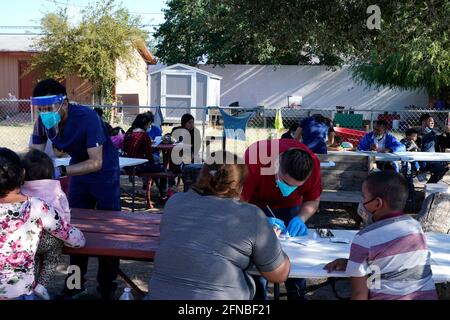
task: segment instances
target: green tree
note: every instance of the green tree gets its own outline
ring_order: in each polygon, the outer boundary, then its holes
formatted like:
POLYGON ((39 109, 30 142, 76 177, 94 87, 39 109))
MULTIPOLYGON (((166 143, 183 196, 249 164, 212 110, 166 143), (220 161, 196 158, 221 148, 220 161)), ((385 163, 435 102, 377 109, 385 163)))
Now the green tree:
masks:
POLYGON ((166 20, 155 35, 158 40, 156 55, 166 63, 180 62, 192 65, 205 61, 211 64, 321 64, 331 66, 352 65, 355 78, 374 86, 389 86, 410 89, 424 88, 432 95, 448 92, 450 77, 449 36, 450 2, 445 0, 405 0, 401 1, 383 0, 374 1, 381 10, 381 29, 370 30, 365 23, 370 15, 366 11, 371 3, 365 0, 281 0, 273 1, 251 0, 169 0, 165 14, 166 20))
POLYGON ((355 47, 366 49, 369 31, 365 28, 366 4, 360 0, 318 0, 314 1, 294 0, 263 1, 258 0, 170 0, 165 15, 166 19, 155 35, 158 41, 157 56, 167 63, 181 62, 194 65, 206 59, 211 64, 241 63, 246 64, 316 64, 341 65, 345 56, 353 53, 355 47))
POLYGON ((71 25, 66 8, 59 8, 56 12, 46 14, 41 21, 43 35, 36 43, 36 49, 40 52, 33 60, 32 67, 43 71, 46 76, 63 79, 68 75, 76 75, 85 80, 89 80, 93 88, 93 94, 96 101, 102 104, 112 104, 114 100, 114 87, 117 79, 116 66, 118 62, 123 63, 129 76, 133 76, 133 68, 137 62, 134 55, 134 50, 140 42, 145 41, 147 36, 140 28, 140 19, 130 14, 128 10, 115 4, 115 0, 101 0, 83 9, 81 23, 76 26, 71 25))
POLYGON ((450 1, 406 1, 397 4, 395 12, 391 15, 383 17, 383 25, 378 37, 372 42, 369 55, 358 57, 353 65, 353 73, 355 78, 372 86, 387 86, 408 89, 425 89, 433 97, 447 97, 450 93, 450 43, 449 39, 450 13, 450 1))

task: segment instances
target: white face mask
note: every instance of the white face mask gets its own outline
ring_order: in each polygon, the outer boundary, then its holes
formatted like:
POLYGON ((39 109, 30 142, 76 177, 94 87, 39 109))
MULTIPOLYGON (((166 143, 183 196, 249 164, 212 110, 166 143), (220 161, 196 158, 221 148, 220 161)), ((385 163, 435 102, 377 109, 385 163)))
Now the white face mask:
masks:
MULTIPOLYGON (((358 205, 357 212, 357 213, 362 219, 365 224, 368 225, 372 224, 374 222, 373 219, 373 213, 369 211, 366 209, 364 204, 361 199, 358 205)), ((373 199, 373 200, 366 202, 366 204, 374 200, 376 199, 373 199)))

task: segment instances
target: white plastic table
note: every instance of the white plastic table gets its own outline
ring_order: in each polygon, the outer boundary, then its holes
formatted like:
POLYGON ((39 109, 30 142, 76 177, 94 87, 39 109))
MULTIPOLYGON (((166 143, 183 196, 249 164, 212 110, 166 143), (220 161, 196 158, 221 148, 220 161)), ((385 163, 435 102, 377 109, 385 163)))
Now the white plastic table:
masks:
MULTIPOLYGON (((132 171, 131 175, 132 181, 132 195, 131 193, 132 201, 132 210, 134 213, 135 201, 135 167, 144 163, 148 162, 148 159, 137 158, 133 158, 119 157, 119 166, 121 169, 125 167, 132 167, 132 171)), ((56 167, 62 165, 68 166, 70 163, 70 157, 67 157, 63 158, 53 158, 54 166, 56 167)))
MULTIPOLYGON (((358 230, 331 230, 335 237, 349 240, 349 244, 331 242, 330 239, 322 238, 313 239, 314 230, 310 229, 308 235, 303 237, 296 237, 289 240, 280 240, 283 249, 288 256, 291 262, 290 278, 306 278, 310 279, 317 278, 327 278, 331 277, 338 278, 345 278, 350 276, 343 272, 336 271, 329 273, 323 268, 326 264, 338 258, 349 258, 351 241, 358 230), (306 245, 296 243, 297 241, 306 245)), ((450 281, 450 235, 430 232, 425 234, 427 239, 428 248, 431 253, 431 267, 433 274, 433 279, 437 283, 450 281)))
MULTIPOLYGON (((120 168, 126 167, 130 166, 131 167, 139 165, 148 162, 148 159, 132 158, 119 157, 119 164, 120 168)), ((68 166, 70 162, 71 157, 66 157, 64 158, 53 158, 53 161, 55 166, 59 166, 63 165, 68 166)))
POLYGON ((450 162, 450 153, 430 152, 397 152, 394 154, 399 156, 401 161, 407 162, 418 161, 426 161, 430 162, 437 161, 446 161, 450 162))
POLYGON ((372 151, 328 151, 328 154, 334 155, 355 156, 359 156, 363 155, 368 157, 372 157, 377 161, 398 161, 402 159, 399 155, 392 153, 383 153, 372 151))

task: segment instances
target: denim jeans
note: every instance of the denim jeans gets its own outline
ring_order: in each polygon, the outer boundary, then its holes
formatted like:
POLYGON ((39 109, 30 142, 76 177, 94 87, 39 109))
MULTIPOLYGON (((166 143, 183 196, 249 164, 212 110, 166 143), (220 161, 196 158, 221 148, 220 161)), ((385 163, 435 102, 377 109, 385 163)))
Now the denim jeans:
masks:
POLYGON ((25 294, 20 296, 13 299, 11 300, 21 300, 25 301, 34 300, 42 300, 33 293, 29 295, 27 295, 25 294))
MULTIPOLYGON (((287 291, 287 296, 288 300, 303 300, 304 298, 306 287, 306 280, 302 278, 290 278, 285 282, 285 286, 287 291)), ((296 216, 300 210, 298 206, 291 208, 285 208, 275 209, 271 208, 276 217, 277 218, 282 220, 287 227, 292 218, 296 216)), ((264 277, 260 276, 253 276, 255 281, 256 289, 254 300, 267 300, 267 291, 268 281, 264 277)), ((267 208, 263 209, 267 217, 272 217, 272 216, 267 208)))
POLYGON ((447 162, 441 162, 438 161, 434 162, 419 162, 421 170, 425 172, 428 171, 431 173, 431 176, 427 183, 436 183, 440 181, 444 176, 448 170, 447 162))

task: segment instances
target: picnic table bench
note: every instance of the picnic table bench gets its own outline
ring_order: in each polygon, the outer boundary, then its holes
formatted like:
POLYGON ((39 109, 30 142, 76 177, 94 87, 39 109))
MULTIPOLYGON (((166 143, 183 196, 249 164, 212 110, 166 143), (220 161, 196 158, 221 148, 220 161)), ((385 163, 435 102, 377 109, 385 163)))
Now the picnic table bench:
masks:
MULTIPOLYGON (((123 260, 146 261, 153 261, 156 250, 159 245, 159 239, 160 233, 159 228, 161 217, 161 213, 150 213, 111 211, 73 208, 71 223, 83 231, 86 239, 86 245, 82 248, 76 248, 64 247, 63 253, 71 255, 79 255, 93 257, 115 257, 123 260)), ((119 267, 118 273, 139 295, 146 295, 119 267)))
POLYGON ((321 167, 321 177, 323 189, 321 196, 321 202, 358 203, 361 197, 361 188, 363 180, 368 176, 371 166, 371 160, 367 155, 361 154, 344 155, 331 153, 327 154, 317 154, 317 156, 321 162, 330 161, 334 162, 336 166, 321 167))

